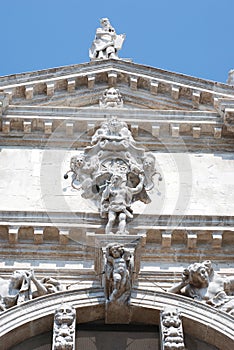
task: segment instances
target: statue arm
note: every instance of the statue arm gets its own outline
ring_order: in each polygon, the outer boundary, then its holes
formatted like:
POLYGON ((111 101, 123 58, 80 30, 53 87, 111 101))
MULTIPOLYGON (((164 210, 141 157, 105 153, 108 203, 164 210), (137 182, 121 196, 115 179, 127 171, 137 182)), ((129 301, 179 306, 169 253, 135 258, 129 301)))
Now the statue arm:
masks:
POLYGON ((38 280, 36 278, 34 274, 34 271, 32 271, 31 274, 31 280, 34 284, 37 290, 38 296, 40 296, 48 294, 48 292, 45 286, 38 280))
POLYGON ((139 174, 139 177, 140 181, 138 185, 134 188, 129 188, 129 190, 130 190, 132 194, 136 194, 142 191, 144 183, 145 178, 143 174, 139 174))
POLYGON ((182 290, 185 286, 186 288, 187 283, 183 281, 180 282, 175 284, 170 288, 167 291, 171 293, 178 294, 183 294, 182 290))

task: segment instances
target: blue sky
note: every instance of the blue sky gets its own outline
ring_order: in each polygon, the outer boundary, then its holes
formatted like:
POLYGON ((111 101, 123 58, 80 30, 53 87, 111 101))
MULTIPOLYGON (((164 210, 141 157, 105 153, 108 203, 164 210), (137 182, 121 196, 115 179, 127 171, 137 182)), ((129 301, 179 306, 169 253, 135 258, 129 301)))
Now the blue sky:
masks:
POLYGON ((91 45, 100 18, 105 17, 109 18, 117 33, 126 33, 126 40, 119 56, 123 58, 132 58, 134 62, 167 70, 216 81, 226 82, 229 70, 234 68, 234 27, 233 23, 234 9, 234 0, 134 0, 117 0, 113 1, 83 0, 2 0, 0 6, 1 13, 0 28, 1 37, 0 60, 0 76, 5 75, 38 70, 79 63, 89 62, 88 50, 91 45))

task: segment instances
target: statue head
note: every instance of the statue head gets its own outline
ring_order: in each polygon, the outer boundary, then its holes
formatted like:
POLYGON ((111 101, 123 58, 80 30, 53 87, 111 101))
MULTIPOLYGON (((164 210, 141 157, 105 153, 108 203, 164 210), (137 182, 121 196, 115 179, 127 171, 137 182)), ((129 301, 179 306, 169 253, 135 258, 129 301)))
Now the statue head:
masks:
POLYGON ((68 326, 72 324, 75 318, 75 311, 71 305, 67 304, 62 304, 56 309, 55 314, 55 322, 59 325, 63 324, 67 324, 68 326))
POLYGON ((155 158, 153 154, 150 153, 146 155, 146 157, 143 162, 143 167, 144 171, 149 172, 153 172, 155 168, 155 158))
POLYGON ((180 315, 177 309, 173 307, 166 307, 162 313, 162 322, 165 327, 173 327, 177 328, 180 327, 181 323, 180 315))
POLYGON ((70 162, 70 166, 73 171, 76 169, 78 169, 82 168, 85 164, 85 156, 82 154, 80 154, 72 157, 70 162))
POLYGON ((124 181, 125 183, 127 179, 125 174, 115 173, 114 173, 111 178, 111 184, 114 185, 120 186, 124 181))
POLYGON ((100 21, 100 23, 102 27, 106 27, 110 26, 110 22, 108 18, 101 18, 100 21))
POLYGON ((191 265, 186 269, 185 269, 183 273, 184 277, 189 279, 189 284, 197 288, 203 288, 208 286, 210 281, 210 278, 213 272, 213 269, 210 261, 208 260, 201 263, 195 263, 191 265))
POLYGON ((108 121, 108 127, 110 131, 110 132, 115 134, 119 133, 123 126, 121 122, 119 121, 117 117, 111 117, 108 121))
POLYGON ((12 274, 10 279, 12 287, 19 289, 20 289, 24 280, 25 277, 26 279, 26 271, 23 271, 15 270, 12 274))
POLYGON ((115 259, 123 256, 124 252, 124 248, 121 244, 117 243, 111 243, 107 245, 106 249, 107 255, 108 255, 114 258, 115 259))

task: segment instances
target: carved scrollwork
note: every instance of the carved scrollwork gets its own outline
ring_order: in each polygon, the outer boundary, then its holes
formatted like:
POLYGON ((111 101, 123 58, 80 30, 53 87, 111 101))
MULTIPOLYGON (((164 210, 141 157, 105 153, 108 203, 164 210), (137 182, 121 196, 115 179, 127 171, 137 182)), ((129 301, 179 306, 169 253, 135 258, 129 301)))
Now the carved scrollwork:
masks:
POLYGON ((150 202, 150 198, 147 192, 153 189, 154 185, 153 177, 157 174, 159 175, 159 180, 161 180, 161 175, 155 168, 155 157, 151 152, 146 153, 143 148, 138 148, 126 123, 116 117, 112 116, 98 128, 92 138, 91 147, 86 147, 83 153, 72 157, 70 163, 70 169, 63 177, 68 178, 68 173, 72 172, 72 187, 78 190, 82 190, 81 195, 85 198, 93 199, 98 205, 101 217, 108 219, 105 232, 108 234, 113 233, 112 229, 115 223, 118 222, 117 232, 121 234, 127 233, 126 228, 127 218, 133 218, 131 206, 132 203, 139 200, 146 204, 150 202))
POLYGON ((162 350, 183 350, 185 349, 184 342, 183 330, 182 325, 181 316, 177 309, 172 307, 166 307, 161 313, 161 319, 160 326, 161 330, 162 350))
POLYGON ((74 350, 75 348, 75 331, 76 317, 76 313, 74 308, 68 304, 61 304, 59 308, 55 311, 54 319, 53 338, 53 343, 52 350, 74 350))

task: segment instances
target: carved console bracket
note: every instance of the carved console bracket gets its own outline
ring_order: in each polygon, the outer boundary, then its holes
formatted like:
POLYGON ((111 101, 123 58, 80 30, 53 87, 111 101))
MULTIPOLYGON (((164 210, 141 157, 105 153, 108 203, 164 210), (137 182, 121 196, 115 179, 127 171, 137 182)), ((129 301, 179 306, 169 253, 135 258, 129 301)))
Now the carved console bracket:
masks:
POLYGON ((146 234, 121 236, 115 235, 111 236, 101 235, 95 235, 95 233, 87 233, 87 237, 89 244, 95 244, 96 248, 95 268, 96 272, 100 277, 105 293, 106 302, 105 319, 105 323, 110 324, 122 323, 127 324, 130 322, 130 310, 129 303, 131 295, 131 289, 137 278, 140 270, 141 254, 146 242, 146 234))
POLYGON ((173 349, 183 350, 185 349, 183 332, 181 316, 177 309, 173 307, 167 307, 161 311, 160 316, 160 331, 161 345, 160 349, 163 350, 175 350, 173 349))
POLYGON ((105 323, 110 324, 122 323, 127 324, 130 322, 130 309, 129 305, 131 294, 132 285, 139 269, 139 265, 140 259, 139 257, 141 250, 135 243, 135 247, 127 247, 127 246, 117 242, 113 242, 108 244, 103 252, 103 261, 104 265, 103 278, 103 284, 106 298, 105 319, 105 323))
POLYGON ((76 316, 76 312, 75 310, 71 305, 67 304, 62 304, 56 309, 54 317, 53 337, 53 341, 52 350, 75 350, 75 336, 76 316))

